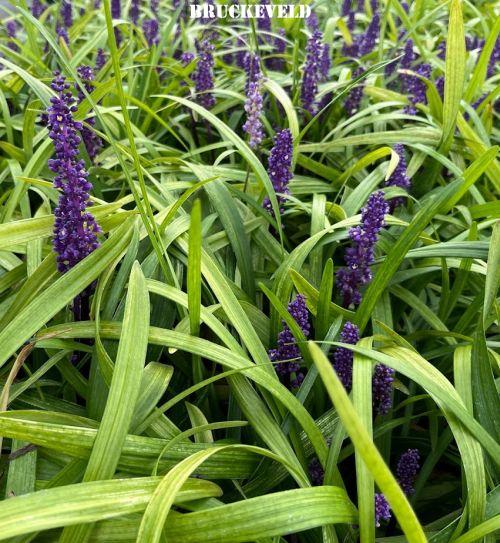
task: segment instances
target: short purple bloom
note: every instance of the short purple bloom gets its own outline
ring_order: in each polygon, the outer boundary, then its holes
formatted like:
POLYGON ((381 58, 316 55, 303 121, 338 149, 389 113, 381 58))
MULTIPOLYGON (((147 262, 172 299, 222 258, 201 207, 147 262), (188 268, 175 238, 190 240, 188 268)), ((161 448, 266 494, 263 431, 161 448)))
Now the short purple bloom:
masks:
MULTIPOLYGON (((353 360, 353 352, 349 349, 342 347, 338 347, 335 351, 334 356, 333 367, 344 387, 348 391, 350 391, 352 384, 353 360)), ((341 332, 340 341, 347 344, 354 345, 359 341, 359 331, 358 327, 350 322, 346 322, 341 332)))
MULTIPOLYGON (((293 176, 292 171, 293 143, 292 135, 289 129, 284 129, 276 134, 274 141, 274 145, 270 153, 268 164, 268 171, 269 177, 277 194, 277 199, 280 206, 280 213, 283 213, 281 206, 285 199, 285 195, 289 194, 289 183, 293 176)), ((271 213, 273 212, 271 202, 267 196, 263 203, 263 207, 271 213)))
POLYGON ((388 413, 392 406, 392 389, 395 373, 393 369, 381 364, 375 366, 372 382, 372 390, 373 406, 377 414, 384 415, 388 413))
POLYGON ((156 45, 158 45, 159 41, 159 26, 157 18, 153 18, 149 19, 143 21, 143 32, 149 47, 156 45))
POLYGON ((418 449, 409 449, 400 456, 396 470, 396 474, 398 482, 406 496, 411 496, 414 492, 414 484, 416 476, 420 468, 420 455, 418 449))
MULTIPOLYGON (((291 331, 285 321, 283 321, 283 330, 278 334, 277 348, 269 350, 269 356, 271 361, 280 363, 276 364, 275 368, 278 374, 283 378, 292 378, 290 382, 292 386, 298 385, 303 377, 299 372, 300 368, 299 360, 301 357, 300 350, 291 331), (295 374, 295 379, 293 379, 293 374, 295 374)), ((305 337, 309 336, 310 330, 309 317, 305 297, 299 294, 293 301, 288 304, 288 311, 300 327, 305 337)))
POLYGON ((198 58, 196 69, 192 77, 195 83, 195 89, 197 94, 196 98, 199 104, 208 109, 215 105, 215 98, 210 91, 213 90, 214 84, 213 68, 214 64, 213 52, 215 48, 208 37, 205 37, 200 40, 196 40, 195 44, 198 58))
POLYGON ((337 274, 337 284, 342 294, 344 307, 348 307, 352 303, 357 306, 361 300, 360 287, 370 282, 372 277, 371 268, 374 258, 374 248, 378 238, 378 234, 385 224, 385 215, 390 211, 382 190, 371 194, 361 214, 361 224, 348 230, 352 245, 346 250, 345 257, 347 267, 340 269, 337 274))
POLYGON ((375 493, 375 525, 379 528, 381 520, 386 521, 390 520, 391 516, 390 508, 388 503, 383 494, 379 493, 375 493))
POLYGON ((64 26, 67 28, 71 27, 73 22, 72 15, 72 5, 71 0, 62 0, 60 14, 61 12, 61 16, 64 26))
POLYGON ((243 130, 249 135, 249 144, 251 148, 255 148, 261 143, 264 136, 263 127, 260 118, 263 106, 262 87, 263 76, 260 67, 260 61, 258 55, 248 52, 246 62, 246 70, 247 74, 246 85, 246 94, 247 98, 245 104, 245 111, 247 115, 247 119, 243 126, 243 130))
POLYGON ((61 191, 58 205, 55 210, 54 235, 53 246, 56 253, 59 271, 64 273, 74 266, 98 247, 97 234, 100 230, 93 216, 87 209, 91 204, 89 195, 92 185, 87 179, 88 173, 85 169, 84 162, 79 157, 79 145, 81 141, 78 134, 82 128, 82 123, 75 121, 73 116, 77 108, 72 94, 69 90, 70 86, 59 72, 55 72, 55 77, 51 85, 52 89, 56 92, 56 96, 51 98, 51 105, 48 109, 46 118, 50 137, 54 143, 55 157, 49 160, 49 168, 55 173, 54 186, 61 191))
MULTIPOLYGON (((411 184, 411 182, 407 174, 407 165, 403 145, 398 143, 394 145, 394 150, 399 157, 399 162, 390 177, 386 182, 386 186, 396 186, 408 190, 411 184)), ((398 206, 402 204, 404 200, 401 196, 393 199, 389 202, 389 206, 391 213, 398 206)))

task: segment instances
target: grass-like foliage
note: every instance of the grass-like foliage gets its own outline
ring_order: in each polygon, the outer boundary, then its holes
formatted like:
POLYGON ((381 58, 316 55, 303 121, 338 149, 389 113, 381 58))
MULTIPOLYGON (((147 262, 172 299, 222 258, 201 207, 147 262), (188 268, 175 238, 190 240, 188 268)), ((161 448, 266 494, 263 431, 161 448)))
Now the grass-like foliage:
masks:
POLYGON ((263 4, 263 17, 254 19, 190 18, 189 0, 17 0, 1 8, 0 53, 0 542, 264 543, 421 543, 493 543, 500 529, 500 412, 499 385, 500 165, 497 160, 500 20, 496 2, 457 0, 316 0, 309 18, 268 18, 266 9, 286 1, 208 1, 208 7, 263 4))

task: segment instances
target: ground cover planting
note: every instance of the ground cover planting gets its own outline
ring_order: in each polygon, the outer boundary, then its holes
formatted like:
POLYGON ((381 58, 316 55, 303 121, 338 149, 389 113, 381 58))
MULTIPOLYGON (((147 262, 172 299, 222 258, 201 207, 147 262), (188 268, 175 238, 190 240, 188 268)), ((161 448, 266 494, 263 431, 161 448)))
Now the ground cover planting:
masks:
POLYGON ((314 2, 149 0, 22 0, 1 3, 0 58, 0 542, 262 543, 420 543, 494 543, 500 530, 499 268, 500 260, 498 126, 500 5, 496 2, 455 0, 319 0, 314 2))

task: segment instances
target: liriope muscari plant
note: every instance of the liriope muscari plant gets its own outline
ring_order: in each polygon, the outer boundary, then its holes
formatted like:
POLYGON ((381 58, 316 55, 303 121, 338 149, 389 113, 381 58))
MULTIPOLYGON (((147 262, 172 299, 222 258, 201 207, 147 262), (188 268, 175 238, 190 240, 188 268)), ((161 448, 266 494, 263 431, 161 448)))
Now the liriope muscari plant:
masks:
POLYGON ((0 538, 5 541, 248 542, 492 542, 499 528, 498 487, 498 246, 498 15, 492 2, 404 2, 373 0, 295 3, 307 18, 279 18, 285 2, 207 2, 263 12, 258 18, 191 17, 192 2, 181 0, 29 0, 3 8, 0 44, 0 538))

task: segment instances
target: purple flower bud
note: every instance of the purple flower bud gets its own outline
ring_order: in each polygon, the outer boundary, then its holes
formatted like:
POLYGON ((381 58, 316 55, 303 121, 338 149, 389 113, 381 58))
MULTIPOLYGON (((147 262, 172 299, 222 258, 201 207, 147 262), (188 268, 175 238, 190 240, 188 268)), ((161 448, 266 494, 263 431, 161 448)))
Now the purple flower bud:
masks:
MULTIPOLYGON (((411 184, 411 182, 407 174, 407 165, 404 152, 404 148, 402 144, 394 144, 394 150, 399 157, 399 162, 395 169, 386 183, 386 186, 396 186, 408 190, 411 184)), ((404 203, 404 200, 401 196, 393 199, 389 202, 389 206, 391 213, 392 213, 396 207, 404 203)))
POLYGON ((380 415, 384 415, 388 413, 392 406, 392 387, 394 379, 394 370, 382 364, 375 365, 375 368, 372 383, 372 390, 373 406, 376 412, 380 415))
MULTIPOLYGON (((275 365, 276 372, 283 378, 290 378, 291 374, 298 374, 300 369, 299 359, 301 358, 300 350, 291 331, 284 320, 283 323, 283 330, 278 334, 277 348, 269 350, 269 354, 270 360, 274 362, 284 361, 275 365)), ((288 306, 288 311, 300 327, 305 337, 309 336, 310 331, 309 316, 306 304, 305 297, 299 294, 288 306)))
POLYGON ((71 27, 73 22, 72 17, 72 7, 71 0, 62 0, 60 14, 61 12, 61 16, 64 26, 67 28, 71 27))
MULTIPOLYGON (((339 347, 335 350, 333 366, 340 380, 347 391, 350 391, 352 384, 353 360, 353 352, 347 348, 339 347)), ((341 333, 340 340, 344 343, 355 345, 359 340, 359 331, 358 327, 350 322, 346 322, 341 333)))
POLYGON ((215 105, 215 99, 211 91, 214 86, 213 70, 214 64, 213 52, 215 48, 208 37, 205 37, 200 40, 196 40, 195 44, 198 58, 197 66, 192 78, 195 83, 195 89, 197 94, 196 98, 199 104, 208 109, 215 105))
POLYGON ((137 26, 139 18, 140 12, 140 8, 141 0, 133 0, 131 1, 130 10, 130 16, 133 23, 133 24, 137 26))
POLYGON ((344 307, 348 307, 352 303, 357 306, 361 301, 360 287, 370 282, 372 277, 370 266, 374 259, 374 248, 378 238, 378 234, 385 224, 385 215, 389 212, 389 207, 381 190, 371 195, 361 213, 361 224, 348 230, 352 245, 346 250, 345 257, 347 267, 339 270, 337 274, 337 284, 342 294, 344 307))
MULTIPOLYGON (((277 195, 278 204, 281 205, 285 200, 285 195, 289 194, 289 183, 293 176, 292 172, 293 142, 292 135, 289 129, 284 129, 276 134, 274 141, 274 145, 270 153, 268 164, 268 174, 277 195)), ((263 206, 268 212, 273 213, 271 202, 267 196, 263 201, 263 206)), ((283 212, 282 208, 280 207, 280 212, 283 212)))
POLYGON ((259 64, 259 59, 258 55, 248 52, 246 62, 246 70, 247 74, 246 85, 246 96, 245 111, 247 115, 247 119, 242 129, 249 135, 249 144, 251 148, 255 148, 261 143, 264 136, 262 124, 260 120, 260 116, 262 112, 263 105, 262 88, 262 75, 259 64))
POLYGON ((156 45, 158 45, 159 41, 159 35, 158 37, 159 29, 158 21, 155 17, 151 19, 143 20, 143 32, 149 47, 156 45))
POLYGON ((391 516, 390 508, 388 503, 383 494, 379 493, 375 493, 375 522, 376 528, 380 526, 380 520, 386 521, 390 520, 391 516))
POLYGON ((409 449, 400 456, 396 470, 396 474, 398 482, 406 496, 411 496, 414 492, 414 485, 415 479, 420 467, 420 455, 418 449, 409 449))
POLYGON ((81 140, 78 133, 82 128, 82 123, 75 121, 73 116, 76 109, 75 101, 70 91, 70 86, 59 72, 55 72, 55 77, 51 85, 52 89, 58 93, 51 100, 51 105, 48 109, 46 118, 49 131, 49 137, 53 140, 55 151, 55 158, 49 160, 49 168, 57 175, 54 179, 54 186, 61 191, 58 205, 55 211, 54 234, 53 247, 57 254, 58 270, 63 273, 67 271, 87 256, 98 247, 97 234, 100 230, 92 214, 86 208, 91 205, 89 198, 89 192, 92 187, 91 183, 87 180, 88 173, 85 169, 84 162, 79 157, 79 152, 78 148, 81 140))

